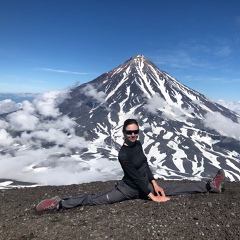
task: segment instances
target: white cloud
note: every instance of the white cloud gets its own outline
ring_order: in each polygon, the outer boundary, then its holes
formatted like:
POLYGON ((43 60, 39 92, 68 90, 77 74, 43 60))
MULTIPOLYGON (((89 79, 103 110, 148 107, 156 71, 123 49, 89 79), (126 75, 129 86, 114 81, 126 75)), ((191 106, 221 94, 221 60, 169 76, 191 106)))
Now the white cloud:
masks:
POLYGON ((208 64, 204 61, 201 60, 203 59, 198 59, 195 54, 193 54, 188 50, 183 49, 181 50, 169 50, 171 51, 164 50, 160 51, 160 52, 159 56, 157 56, 153 57, 155 62, 162 65, 166 65, 171 67, 176 68, 182 69, 194 67, 192 68, 200 68, 198 67, 204 68, 208 66, 208 64))
POLYGON ((8 146, 14 143, 14 140, 13 139, 7 131, 3 129, 0 129, 0 146, 8 146))
POLYGON ((65 144, 67 142, 68 138, 68 136, 64 133, 63 132, 53 128, 51 128, 45 131, 41 130, 42 131, 35 131, 28 135, 32 138, 37 139, 44 141, 51 142, 49 143, 54 143, 59 145, 61 144, 65 144))
POLYGON ((151 57, 155 63, 161 65, 166 67, 166 71, 170 71, 172 69, 180 69, 178 70, 188 69, 203 70, 222 69, 224 65, 222 62, 218 64, 217 60, 225 57, 230 55, 234 51, 229 44, 225 42, 215 38, 211 38, 208 42, 197 39, 191 39, 188 41, 183 42, 179 42, 179 44, 173 48, 169 49, 161 49, 151 57), (210 57, 216 60, 209 61, 210 57))
POLYGON ((16 103, 13 101, 9 99, 5 99, 7 100, 0 101, 0 114, 3 114, 15 111, 20 109, 21 108, 21 104, 17 103, 16 103))
MULTIPOLYGON (((0 139, 1 151, 4 150, 4 155, 0 155, 0 178, 18 179, 24 181, 36 182, 42 184, 70 184, 84 181, 83 176, 89 180, 91 169, 85 173, 83 172, 87 164, 80 159, 76 159, 70 156, 75 152, 90 145, 83 137, 79 137, 75 135, 75 129, 76 123, 66 115, 61 115, 57 106, 65 100, 68 96, 69 90, 57 91, 47 92, 37 96, 32 103, 24 100, 19 106, 19 110, 9 114, 5 119, 0 121, 0 139), (22 131, 21 135, 11 136, 10 134, 11 130, 22 131), (78 176, 81 171, 81 178, 78 176), (45 164, 45 168, 40 166, 45 164), (37 166, 39 168, 33 168, 37 166)), ((11 107, 5 108, 11 111, 16 108, 16 104, 12 103, 11 107)), ((7 105, 5 100, 2 104, 7 105)))
POLYGON ((240 123, 235 123, 231 120, 225 117, 219 113, 207 113, 205 116, 204 124, 208 127, 214 129, 220 133, 226 136, 234 138, 238 140, 240 139, 240 123))
POLYGON ((35 113, 35 109, 36 110, 32 103, 30 103, 30 102, 25 100, 25 101, 22 102, 22 106, 21 106, 23 111, 28 112, 30 114, 31 114, 35 113))
POLYGON ((20 180, 32 182, 40 184, 49 185, 63 185, 80 183, 93 181, 97 181, 105 179, 107 180, 116 178, 116 172, 113 172, 113 169, 119 169, 119 163, 116 161, 110 161, 110 163, 108 159, 93 159, 94 163, 95 164, 82 161, 81 159, 75 159, 71 157, 51 157, 51 154, 56 154, 59 152, 64 152, 64 149, 60 148, 53 148, 49 149, 37 149, 33 151, 29 150, 27 155, 20 152, 14 157, 8 155, 0 156, 0 176, 4 178, 10 179, 14 178, 20 180), (98 171, 103 167, 101 166, 105 166, 106 172, 104 176, 104 171, 98 171), (39 166, 39 169, 34 169, 33 166, 39 166))
POLYGON ((55 69, 47 68, 40 68, 39 70, 47 71, 60 73, 73 74, 82 75, 89 74, 84 72, 80 72, 65 70, 55 69))
POLYGON ((39 122, 39 119, 35 116, 34 116, 27 112, 22 110, 9 114, 6 118, 9 124, 11 129, 17 131, 33 131, 36 127, 39 122))
POLYGON ((105 102, 105 100, 106 94, 103 92, 102 91, 98 92, 92 85, 89 84, 85 86, 82 90, 83 93, 87 96, 93 97, 95 99, 99 102, 105 102))
POLYGON ((75 148, 80 149, 88 146, 88 145, 84 138, 83 138, 76 136, 73 129, 70 129, 70 131, 74 132, 70 135, 58 129, 52 128, 49 129, 41 130, 30 132, 31 133, 24 132, 21 134, 21 138, 17 139, 22 144, 26 144, 34 146, 40 146, 45 143, 52 144, 60 146, 64 146, 66 150, 66 152, 70 153, 70 151, 66 149, 73 149, 75 148))
POLYGON ((145 110, 151 113, 156 113, 158 109, 159 110, 162 110, 167 107, 167 105, 165 101, 160 95, 159 93, 156 93, 152 98, 148 99, 148 101, 146 105, 144 107, 145 110))
POLYGON ((9 123, 4 120, 1 120, 0 118, 0 130, 2 128, 3 129, 7 129, 9 127, 9 123))
POLYGON ((239 114, 240 114, 240 101, 234 102, 225 101, 221 99, 217 101, 219 102, 218 103, 227 108, 239 114))
POLYGON ((228 46, 224 46, 215 50, 214 54, 218 56, 228 56, 232 51, 232 49, 228 46))
POLYGON ((66 89, 66 90, 59 91, 61 90, 56 90, 48 92, 46 92, 38 96, 34 99, 33 104, 34 104, 36 109, 39 113, 45 117, 57 117, 61 114, 60 113, 57 107, 60 103, 61 103, 67 98, 69 93, 69 89, 66 89))
POLYGON ((158 112, 156 111, 160 111, 162 112, 162 116, 167 119, 175 119, 176 117, 180 117, 184 119, 191 117, 192 117, 191 113, 194 111, 193 108, 191 108, 183 110, 177 106, 167 104, 165 100, 161 97, 159 93, 156 93, 152 98, 148 99, 148 101, 146 105, 145 103, 144 109, 149 112, 155 114, 158 112))
POLYGON ((71 130, 75 131, 73 129, 76 124, 76 122, 75 122, 67 116, 65 115, 64 115, 52 120, 46 119, 42 122, 40 122, 37 129, 48 130, 46 129, 54 128, 62 130, 68 130, 68 132, 71 132, 71 130))

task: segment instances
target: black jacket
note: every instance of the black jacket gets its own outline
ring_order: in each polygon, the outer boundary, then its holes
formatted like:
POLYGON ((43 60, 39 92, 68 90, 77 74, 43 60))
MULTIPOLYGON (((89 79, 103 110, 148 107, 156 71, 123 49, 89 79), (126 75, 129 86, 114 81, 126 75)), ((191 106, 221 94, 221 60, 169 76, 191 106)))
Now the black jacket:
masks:
POLYGON ((149 182, 150 182, 155 179, 154 178, 148 164, 147 159, 143 151, 142 146, 140 141, 136 141, 134 146, 127 146, 123 145, 120 150, 118 155, 118 159, 121 165, 124 172, 123 180, 126 184, 135 189, 141 190, 144 194, 148 195, 150 193, 150 189, 148 187, 149 182))

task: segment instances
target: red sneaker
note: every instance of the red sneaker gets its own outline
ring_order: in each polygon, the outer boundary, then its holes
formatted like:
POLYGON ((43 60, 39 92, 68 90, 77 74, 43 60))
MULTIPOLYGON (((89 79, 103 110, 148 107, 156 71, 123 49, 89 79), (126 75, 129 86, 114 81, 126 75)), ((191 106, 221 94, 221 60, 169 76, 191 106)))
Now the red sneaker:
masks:
POLYGON ((220 193, 221 193, 223 185, 223 183, 225 179, 225 173, 223 169, 222 169, 218 170, 218 171, 216 175, 213 179, 210 179, 207 183, 210 189, 209 191, 211 192, 220 193))
POLYGON ((59 203, 61 200, 62 199, 58 196, 56 196, 50 199, 47 199, 43 200, 36 206, 36 210, 38 211, 51 210, 49 209, 53 210, 56 209, 54 210, 59 210, 59 203))

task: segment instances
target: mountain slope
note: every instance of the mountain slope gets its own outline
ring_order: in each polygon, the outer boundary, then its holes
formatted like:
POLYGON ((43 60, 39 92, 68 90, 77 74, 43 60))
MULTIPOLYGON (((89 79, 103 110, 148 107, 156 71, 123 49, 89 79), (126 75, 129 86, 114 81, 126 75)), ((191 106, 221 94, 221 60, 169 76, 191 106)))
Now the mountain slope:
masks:
MULTIPOLYGON (((80 151, 80 157, 86 161, 103 157, 113 161, 117 161, 117 152, 123 142, 121 128, 125 118, 136 118, 139 122, 141 131, 140 136, 144 149, 154 173, 158 177, 178 179, 183 177, 200 179, 209 177, 218 168, 224 168, 227 172, 226 176, 230 180, 240 180, 239 171, 240 167, 239 160, 240 149, 239 138, 228 137, 223 134, 221 130, 210 128, 209 116, 222 117, 234 125, 239 125, 239 115, 208 99, 203 95, 182 84, 165 72, 160 70, 151 62, 141 55, 137 55, 114 69, 101 75, 97 78, 72 90, 70 97, 60 105, 60 111, 74 120, 78 124, 75 129, 77 136, 83 136, 92 143, 80 151)), ((102 170, 107 166, 101 166, 102 170)), ((118 170, 113 170, 118 174, 118 170)))

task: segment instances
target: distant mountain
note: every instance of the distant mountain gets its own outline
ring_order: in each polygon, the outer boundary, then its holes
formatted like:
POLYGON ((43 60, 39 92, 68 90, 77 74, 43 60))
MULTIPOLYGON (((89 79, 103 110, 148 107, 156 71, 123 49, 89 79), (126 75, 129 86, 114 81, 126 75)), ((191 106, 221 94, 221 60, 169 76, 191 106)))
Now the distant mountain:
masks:
POLYGON ((32 100, 39 94, 29 93, 0 93, 0 101, 2 101, 8 99, 9 99, 17 103, 21 103, 22 101, 27 100, 30 102, 34 101, 32 100))
POLYGON ((211 126, 217 125, 217 119, 213 120, 210 116, 219 116, 234 124, 239 124, 239 114, 211 101, 200 93, 182 84, 141 55, 137 55, 110 71, 89 82, 72 89, 70 97, 59 106, 60 111, 76 121, 78 125, 75 129, 77 135, 85 137, 91 144, 79 152, 80 157, 86 161, 100 155, 112 161, 117 161, 117 153, 123 141, 121 129, 125 118, 135 118, 139 121, 141 133, 140 138, 149 161, 155 175, 169 179, 192 178, 208 178, 218 168, 224 168, 227 172, 227 179, 232 180, 240 180, 240 157, 240 139, 227 136, 217 129, 211 126))

